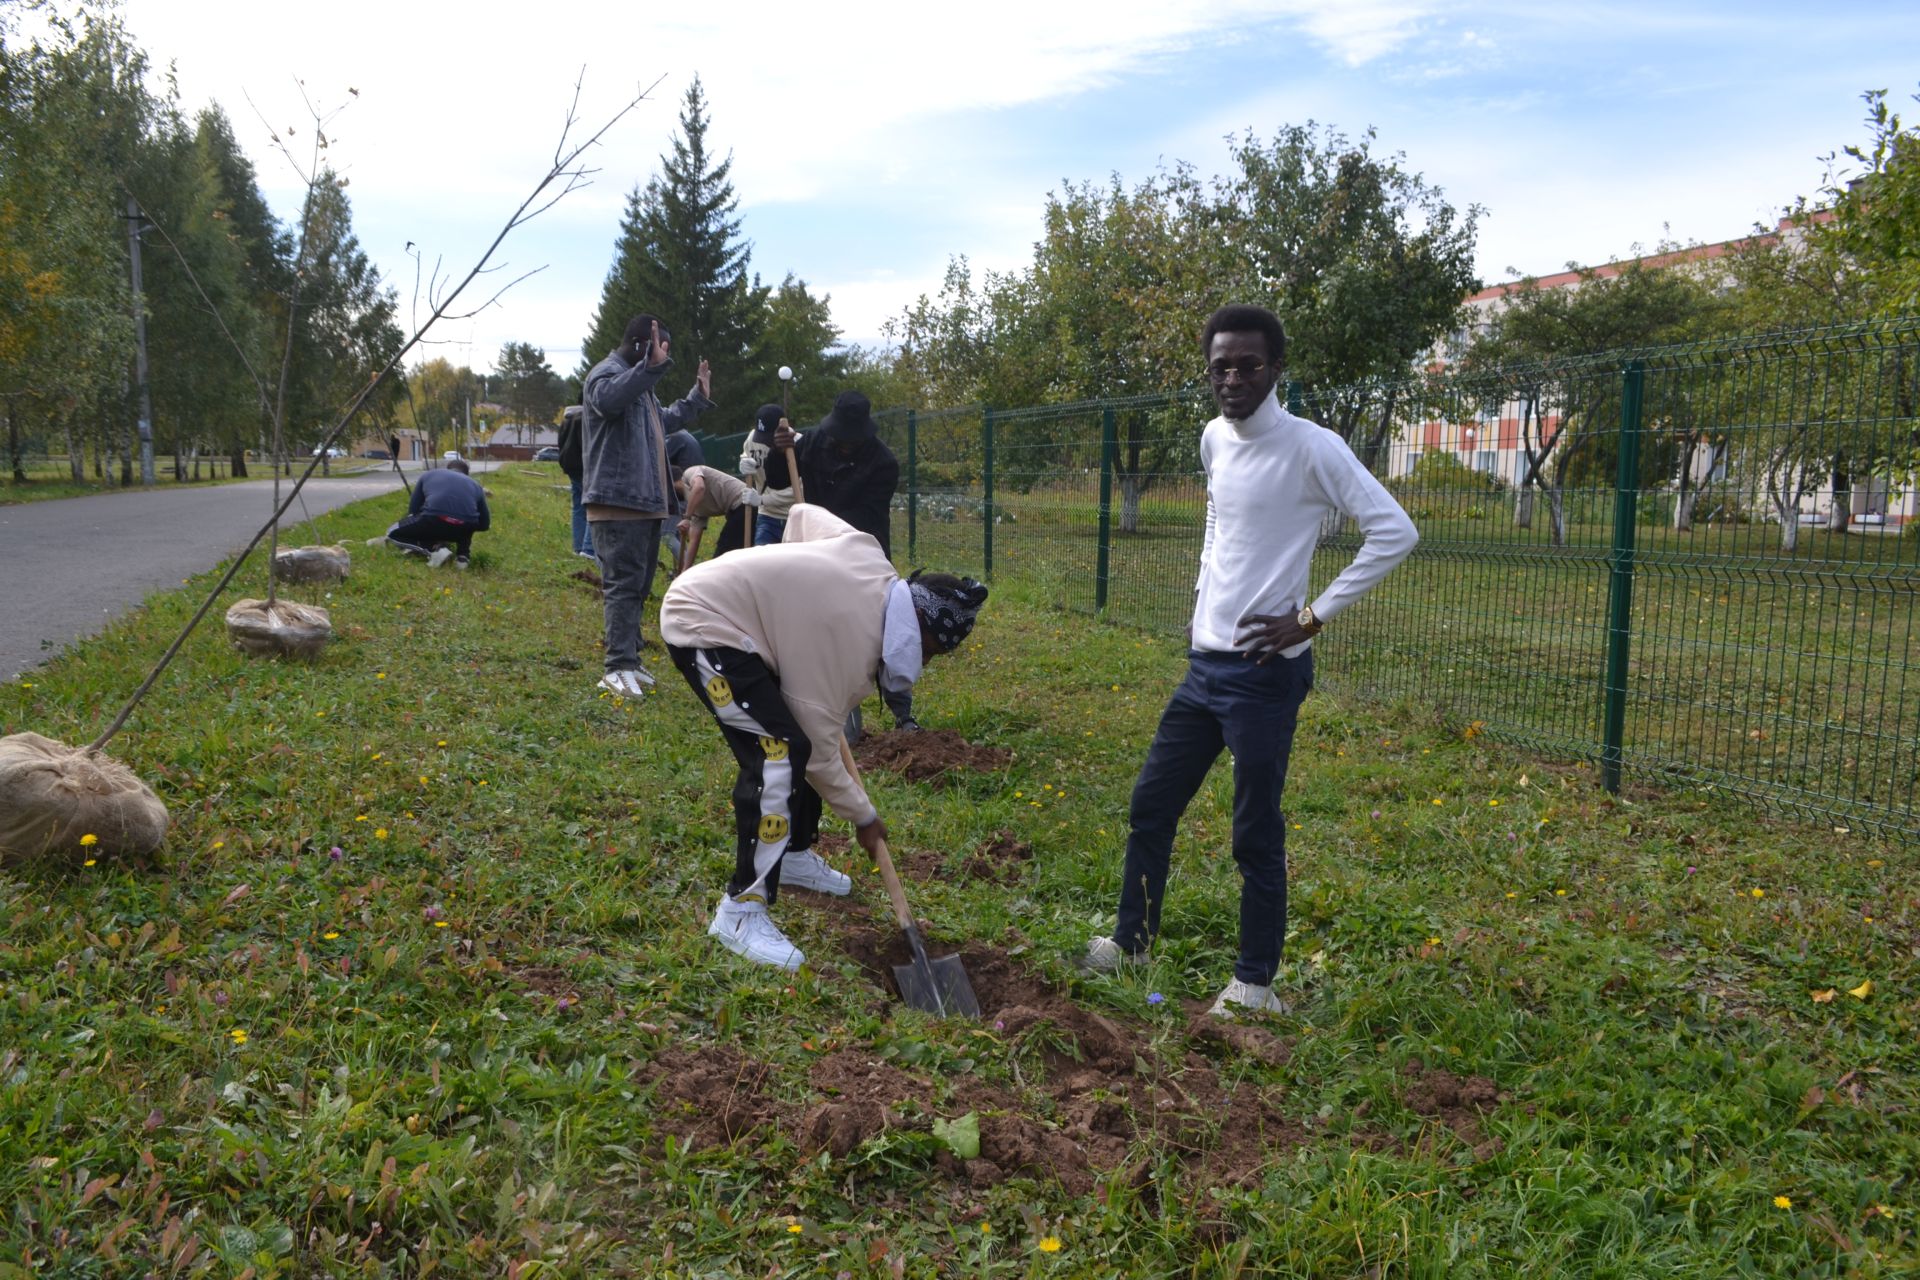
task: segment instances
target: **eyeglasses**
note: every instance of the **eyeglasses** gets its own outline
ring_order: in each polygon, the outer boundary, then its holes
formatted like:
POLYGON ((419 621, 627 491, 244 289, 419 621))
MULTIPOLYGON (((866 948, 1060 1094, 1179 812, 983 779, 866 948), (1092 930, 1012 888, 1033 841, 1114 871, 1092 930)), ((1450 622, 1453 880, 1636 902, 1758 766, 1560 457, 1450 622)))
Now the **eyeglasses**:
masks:
POLYGON ((1243 382, 1251 382, 1262 374, 1269 367, 1266 361, 1248 358, 1232 363, 1217 361, 1209 365, 1206 370, 1206 375, 1210 381, 1216 385, 1224 385, 1236 376, 1243 382))

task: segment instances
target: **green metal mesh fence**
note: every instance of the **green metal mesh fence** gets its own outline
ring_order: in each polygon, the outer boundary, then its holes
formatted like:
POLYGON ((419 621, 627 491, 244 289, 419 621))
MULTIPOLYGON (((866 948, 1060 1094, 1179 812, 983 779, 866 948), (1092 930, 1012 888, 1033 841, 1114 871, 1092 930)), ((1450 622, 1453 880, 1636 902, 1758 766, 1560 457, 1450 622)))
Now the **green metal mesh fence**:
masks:
MULTIPOLYGON (((1611 786, 1623 771, 1736 792, 1762 804, 1855 827, 1920 834, 1920 504, 1920 320, 1594 357, 1554 364, 1442 373, 1294 397, 1296 411, 1342 434, 1413 516, 1423 538, 1410 560, 1317 642, 1317 678, 1372 699, 1408 701, 1553 754, 1594 760, 1611 786)), ((1197 440, 1213 409, 1204 394, 1183 393, 1052 406, 891 411, 877 417, 903 468, 893 539, 904 560, 952 571, 1020 576, 1045 588, 1060 606, 1171 633, 1187 623, 1206 507, 1197 440)), ((1316 590, 1352 557, 1358 534, 1326 529, 1314 564, 1316 590)))

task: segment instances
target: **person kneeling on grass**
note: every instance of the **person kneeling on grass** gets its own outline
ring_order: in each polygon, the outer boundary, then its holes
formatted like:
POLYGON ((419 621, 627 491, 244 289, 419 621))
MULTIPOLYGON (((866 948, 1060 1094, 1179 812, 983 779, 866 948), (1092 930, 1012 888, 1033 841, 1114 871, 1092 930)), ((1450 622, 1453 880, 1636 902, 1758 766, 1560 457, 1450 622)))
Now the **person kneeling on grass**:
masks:
POLYGON ((733 794, 736 819, 736 867, 707 931, 730 950, 758 963, 796 970, 805 959, 767 914, 781 885, 847 895, 852 881, 812 852, 823 801, 854 825, 860 846, 873 854, 888 833, 878 811, 842 761, 843 722, 878 680, 885 688, 909 690, 929 657, 955 651, 970 632, 989 589, 970 579, 918 573, 902 581, 876 540, 820 507, 802 503, 791 508, 783 542, 706 561, 677 576, 664 595, 660 626, 670 657, 715 719, 740 768, 733 794))
POLYGON ((452 459, 441 469, 426 471, 414 485, 407 517, 393 525, 386 534, 389 544, 409 554, 435 553, 432 563, 437 566, 446 560, 437 549, 450 544, 456 567, 467 568, 473 534, 490 529, 490 516, 484 488, 470 477, 468 464, 462 459, 452 459))

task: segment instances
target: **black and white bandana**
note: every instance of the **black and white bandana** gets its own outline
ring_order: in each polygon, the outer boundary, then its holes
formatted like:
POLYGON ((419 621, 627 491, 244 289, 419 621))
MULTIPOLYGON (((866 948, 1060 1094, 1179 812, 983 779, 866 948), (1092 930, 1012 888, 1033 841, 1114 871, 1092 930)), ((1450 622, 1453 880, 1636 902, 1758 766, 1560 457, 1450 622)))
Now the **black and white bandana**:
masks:
POLYGON ((934 586, 921 581, 921 572, 916 570, 909 580, 914 608, 941 651, 949 653, 957 649, 973 629, 978 613, 988 596, 988 587, 970 578, 962 578, 957 587, 934 586))

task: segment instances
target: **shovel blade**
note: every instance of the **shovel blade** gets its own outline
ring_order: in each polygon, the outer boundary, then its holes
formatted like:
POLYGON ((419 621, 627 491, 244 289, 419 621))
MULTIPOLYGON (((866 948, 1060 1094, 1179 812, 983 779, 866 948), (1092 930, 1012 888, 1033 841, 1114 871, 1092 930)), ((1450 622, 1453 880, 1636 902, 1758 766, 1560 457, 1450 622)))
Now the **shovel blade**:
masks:
POLYGON ((981 1008, 958 955, 927 959, 924 969, 920 963, 896 965, 893 971, 904 1002, 911 1007, 940 1016, 981 1017, 981 1008))

